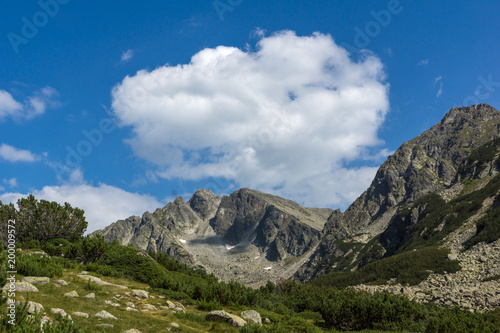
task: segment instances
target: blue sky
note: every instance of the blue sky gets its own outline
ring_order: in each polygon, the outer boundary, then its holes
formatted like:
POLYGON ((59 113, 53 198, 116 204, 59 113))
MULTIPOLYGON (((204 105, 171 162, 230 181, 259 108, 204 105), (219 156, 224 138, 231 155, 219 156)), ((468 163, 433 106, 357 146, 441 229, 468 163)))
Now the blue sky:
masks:
POLYGON ((345 209, 370 183, 379 165, 398 147, 438 122, 451 107, 484 103, 500 108, 500 45, 499 24, 500 4, 495 1, 348 1, 261 1, 239 0, 167 2, 109 1, 96 3, 71 0, 44 0, 7 3, 0 15, 0 200, 7 203, 29 193, 48 200, 66 201, 85 210, 90 232, 120 219, 160 207, 180 194, 187 200, 197 188, 207 188, 223 196, 238 188, 249 187, 280 195, 306 205, 345 209))

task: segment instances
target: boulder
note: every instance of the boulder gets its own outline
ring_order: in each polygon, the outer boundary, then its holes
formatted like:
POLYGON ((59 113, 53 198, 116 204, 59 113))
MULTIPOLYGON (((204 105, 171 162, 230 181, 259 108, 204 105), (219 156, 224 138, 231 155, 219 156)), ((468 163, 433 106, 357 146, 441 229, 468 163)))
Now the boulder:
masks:
POLYGON ((129 330, 122 332, 125 333, 142 333, 142 332, 136 329, 129 329, 129 330))
MULTIPOLYGON (((28 282, 22 282, 18 281, 20 282, 15 282, 15 291, 18 292, 39 292, 39 290, 32 284, 28 282)), ((8 283, 1 289, 5 290, 9 290, 12 284, 8 283)))
POLYGON ((65 293, 64 296, 67 297, 79 297, 78 293, 75 291, 70 291, 72 292, 65 293))
POLYGON ((44 312, 44 307, 39 303, 37 303, 30 301, 28 303, 28 312, 29 314, 42 313, 44 312))
POLYGON ((82 297, 87 298, 91 298, 91 299, 95 298, 95 294, 94 293, 90 293, 82 297))
POLYGON ((109 300, 106 300, 105 303, 112 306, 117 307, 121 306, 120 305, 119 303, 116 303, 109 300))
POLYGON ((61 279, 57 281, 58 284, 62 286, 66 286, 69 284, 64 280, 61 279))
POLYGON ((260 325, 262 325, 262 320, 260 315, 257 311, 253 310, 246 310, 241 313, 241 317, 246 320, 249 321, 251 321, 260 325))
POLYGON ((146 299, 150 296, 148 296, 148 292, 143 290, 132 290, 132 296, 138 297, 141 298, 146 299))
POLYGON ((166 302, 168 306, 170 309, 174 309, 176 307, 174 303, 168 300, 166 301, 168 302, 166 302))
POLYGON ((125 310, 128 311, 132 311, 137 312, 140 310, 127 306, 125 310))
POLYGON ((95 316, 105 319, 112 319, 117 320, 117 318, 108 312, 103 310, 95 314, 95 316))
POLYGON ((23 282, 27 282, 30 283, 34 285, 42 285, 46 284, 50 282, 50 279, 47 277, 24 277, 19 281, 23 282))
POLYGON ((243 327, 247 322, 242 318, 238 316, 234 315, 228 313, 223 310, 214 310, 216 311, 212 311, 205 316, 206 320, 211 321, 215 321, 228 323, 234 326, 241 327, 243 327))
POLYGON ((89 314, 88 313, 80 312, 73 312, 72 315, 76 317, 80 317, 89 318, 89 314))
POLYGON ((145 304, 141 307, 141 311, 157 311, 157 308, 154 306, 150 304, 145 304))
POLYGON ((63 317, 66 317, 71 320, 72 319, 71 316, 66 313, 63 309, 57 308, 52 308, 51 311, 54 314, 59 314, 63 317))

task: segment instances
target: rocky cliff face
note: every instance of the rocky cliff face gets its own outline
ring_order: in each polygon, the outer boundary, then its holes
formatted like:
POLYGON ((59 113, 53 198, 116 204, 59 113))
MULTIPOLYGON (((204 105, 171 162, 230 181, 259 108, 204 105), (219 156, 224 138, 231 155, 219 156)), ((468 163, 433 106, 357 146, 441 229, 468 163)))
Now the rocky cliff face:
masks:
POLYGON ((225 280, 237 279, 244 283, 257 286, 280 276, 290 276, 296 271, 299 262, 303 261, 319 242, 323 227, 332 211, 331 209, 315 209, 303 207, 291 201, 250 189, 241 189, 228 196, 220 197, 207 190, 198 190, 187 203, 180 196, 172 202, 152 213, 147 212, 141 217, 134 216, 114 223, 103 230, 95 232, 104 235, 107 242, 116 239, 122 244, 129 245, 146 250, 166 252, 182 262, 201 266, 225 280))
POLYGON ((412 228, 427 216, 425 205, 413 207, 407 214, 400 215, 401 210, 410 206, 425 195, 433 193, 444 202, 455 198, 462 192, 464 182, 472 177, 482 177, 476 170, 481 169, 484 177, 490 177, 495 168, 489 166, 490 174, 479 164, 487 162, 468 159, 473 151, 500 136, 500 112, 485 103, 468 107, 452 108, 441 121, 426 132, 400 147, 379 169, 371 185, 344 213, 336 212, 331 215, 324 229, 322 241, 308 263, 295 275, 299 280, 306 281, 320 275, 347 267, 354 269, 360 264, 365 264, 382 256, 388 251, 395 251, 409 240, 413 233, 412 228), (351 244, 350 249, 360 251, 367 243, 373 254, 371 258, 365 256, 362 260, 355 255, 350 257, 346 263, 346 252, 336 245, 335 239, 342 239, 351 244))

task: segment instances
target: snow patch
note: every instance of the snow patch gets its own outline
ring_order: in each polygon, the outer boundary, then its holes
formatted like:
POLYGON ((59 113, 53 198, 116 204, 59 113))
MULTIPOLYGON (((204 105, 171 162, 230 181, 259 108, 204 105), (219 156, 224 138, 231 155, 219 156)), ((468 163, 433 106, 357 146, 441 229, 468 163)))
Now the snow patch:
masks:
POLYGON ((231 246, 227 244, 225 244, 226 250, 230 250, 234 248, 236 246, 231 246))
POLYGON ((272 266, 268 267, 265 267, 264 270, 271 270, 272 268, 272 266))
POLYGON ((187 241, 183 239, 179 239, 180 242, 184 244, 188 242, 187 241))

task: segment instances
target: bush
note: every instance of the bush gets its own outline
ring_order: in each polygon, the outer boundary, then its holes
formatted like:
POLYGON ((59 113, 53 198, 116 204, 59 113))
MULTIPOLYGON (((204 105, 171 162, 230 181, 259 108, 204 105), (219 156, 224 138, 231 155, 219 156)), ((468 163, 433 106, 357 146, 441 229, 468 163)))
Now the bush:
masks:
POLYGON ((205 311, 222 310, 223 308, 223 306, 216 300, 212 300, 207 302, 206 300, 201 300, 196 302, 197 308, 200 310, 205 311))
POLYGON ((36 254, 32 255, 18 253, 16 257, 16 267, 18 273, 26 276, 53 277, 61 277, 63 273, 64 269, 70 269, 76 267, 76 263, 65 258, 51 257, 36 254))
POLYGON ((391 256, 368 264, 355 271, 341 272, 335 272, 324 275, 312 281, 312 284, 333 286, 339 288, 343 288, 354 285, 371 283, 374 284, 382 284, 394 278, 401 284, 406 284, 415 285, 427 278, 431 271, 436 273, 451 272, 457 272, 460 268, 458 261, 449 261, 447 256, 449 252, 447 249, 433 247, 429 247, 391 256))
POLYGON ((110 246, 110 244, 104 241, 104 236, 100 235, 94 236, 88 235, 85 237, 83 237, 69 246, 66 252, 66 257, 76 260, 85 264, 96 262, 101 259, 110 246))

